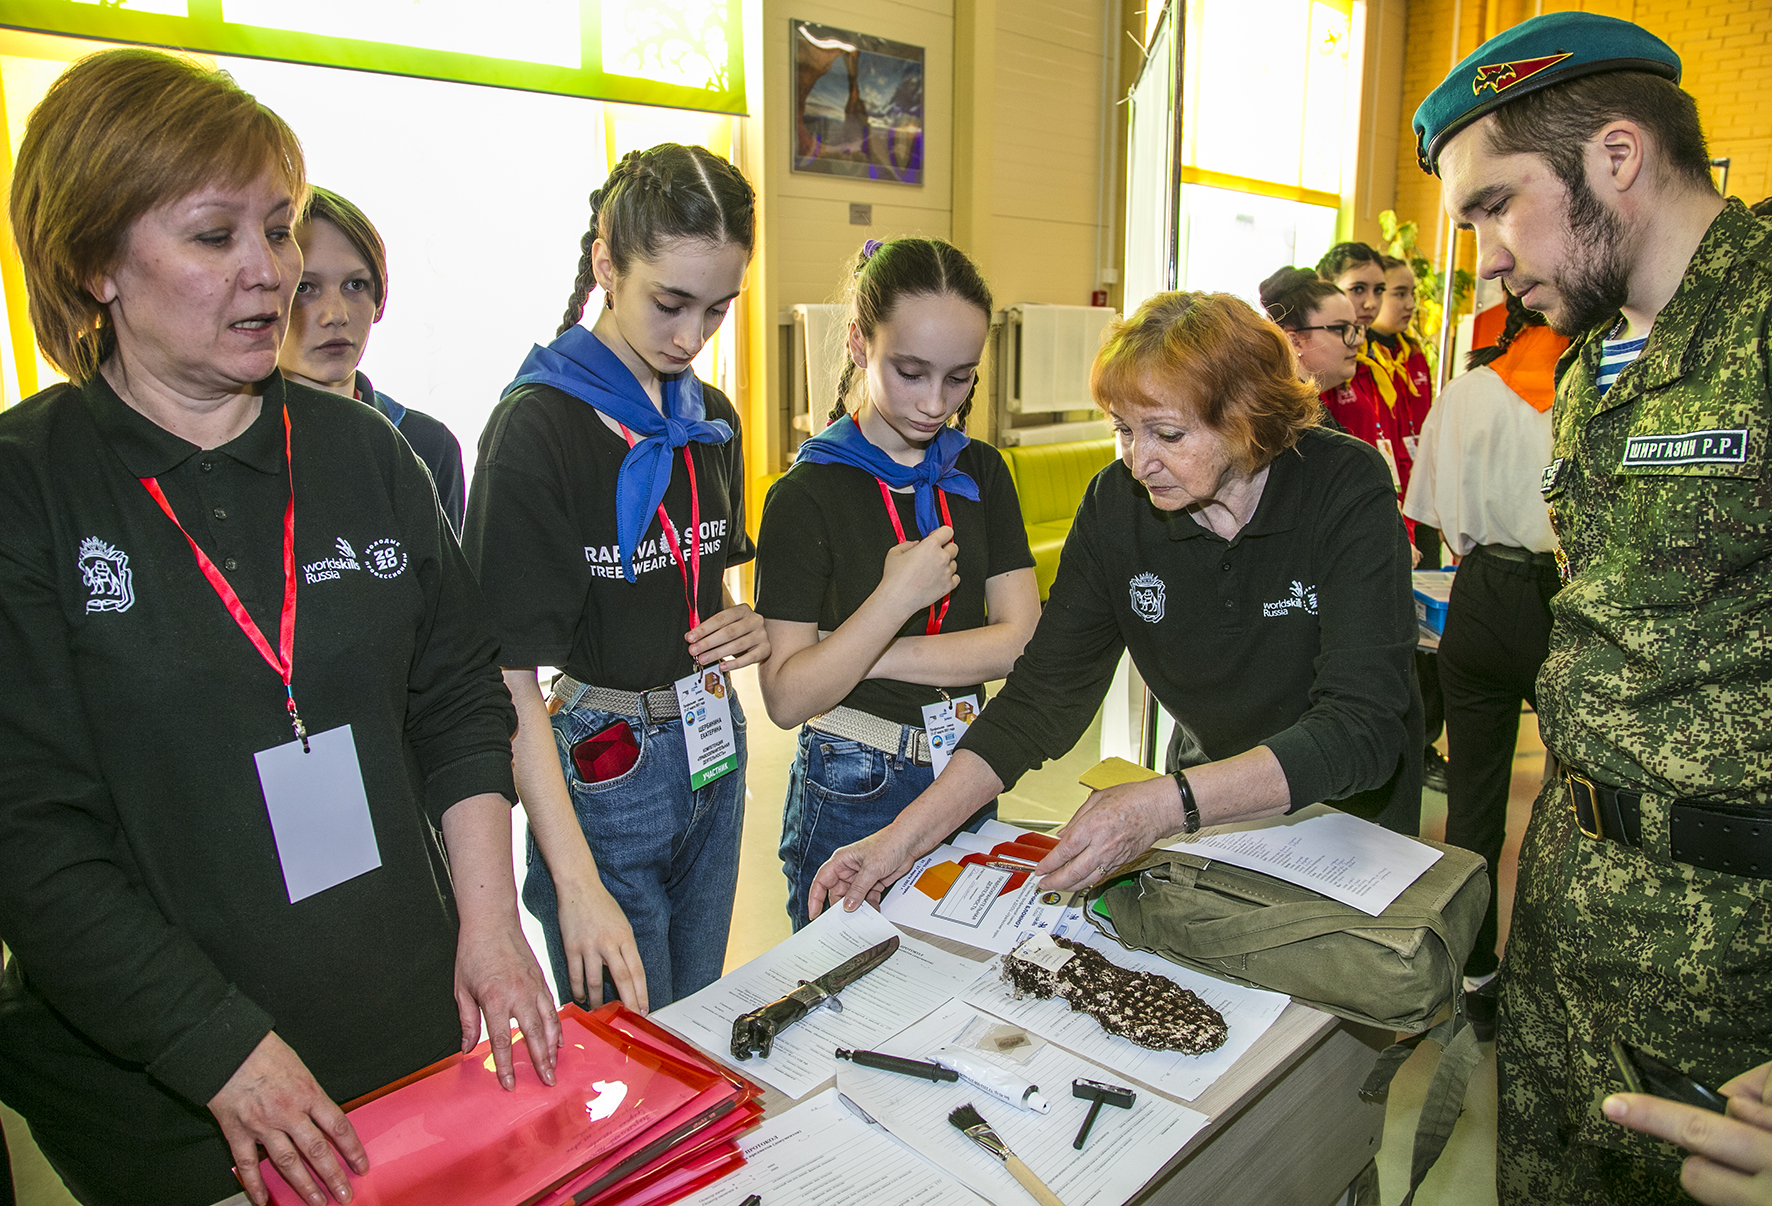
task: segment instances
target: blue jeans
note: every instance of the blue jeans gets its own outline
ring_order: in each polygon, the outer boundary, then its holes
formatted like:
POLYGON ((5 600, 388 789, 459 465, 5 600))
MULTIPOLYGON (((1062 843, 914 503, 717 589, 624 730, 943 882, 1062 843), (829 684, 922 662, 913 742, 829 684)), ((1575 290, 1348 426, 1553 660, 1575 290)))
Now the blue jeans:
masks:
MULTIPOLYGON (((568 792, 604 884, 627 915, 645 971, 649 1004, 654 1010, 705 987, 722 975, 736 886, 742 825, 746 755, 746 721, 736 693, 728 690, 738 755, 738 768, 692 793, 681 720, 674 718, 655 723, 584 707, 562 711, 551 718, 568 792), (580 777, 569 753, 576 742, 620 720, 626 720, 640 748, 631 770, 614 779, 589 784, 580 777)), ((528 873, 522 894, 526 907, 541 922, 562 1004, 570 998, 570 982, 560 928, 556 888, 531 832, 527 846, 528 873)), ((615 999, 613 985, 606 981, 598 998, 615 999)))
MULTIPOLYGON (((891 755, 859 742, 839 738, 802 726, 797 756, 790 773, 779 852, 789 887, 788 910, 795 931, 808 924, 808 891, 817 872, 838 848, 867 837, 886 826, 934 781, 932 767, 917 764, 908 754, 917 729, 902 727, 899 752, 891 755)), ((994 799, 970 819, 963 829, 974 830, 997 815, 994 799)))

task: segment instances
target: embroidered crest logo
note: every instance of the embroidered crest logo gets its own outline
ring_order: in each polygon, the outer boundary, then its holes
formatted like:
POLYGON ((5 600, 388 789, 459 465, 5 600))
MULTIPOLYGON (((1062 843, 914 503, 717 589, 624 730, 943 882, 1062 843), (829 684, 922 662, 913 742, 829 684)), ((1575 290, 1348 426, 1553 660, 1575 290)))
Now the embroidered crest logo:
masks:
POLYGON ((1274 602, 1263 604, 1263 613, 1265 617, 1281 616, 1295 610, 1302 611, 1310 615, 1318 615, 1318 600, 1315 586, 1306 587, 1298 580, 1292 580, 1290 595, 1274 602))
POLYGON ((378 578, 389 579, 399 576, 407 566, 407 555, 396 538, 381 538, 367 545, 364 552, 364 560, 371 574, 378 578))
POLYGON ((1132 578, 1129 585, 1131 604, 1134 613, 1147 622, 1154 624, 1161 621, 1165 612, 1165 583, 1154 574, 1145 573, 1132 578))
POLYGON ((78 562, 83 581, 89 592, 85 611, 89 613, 126 611, 133 605, 134 599, 132 583, 133 575, 129 567, 127 554, 96 537, 83 539, 78 550, 78 562))

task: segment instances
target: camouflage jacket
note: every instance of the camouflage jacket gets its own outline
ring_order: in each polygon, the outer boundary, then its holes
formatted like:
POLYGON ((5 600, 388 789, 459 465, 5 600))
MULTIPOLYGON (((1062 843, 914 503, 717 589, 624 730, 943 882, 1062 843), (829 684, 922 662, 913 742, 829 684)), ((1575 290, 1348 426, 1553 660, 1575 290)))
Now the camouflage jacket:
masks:
POLYGON ((1772 422, 1768 328, 1772 315, 1772 227, 1732 199, 1709 227, 1673 297, 1657 317, 1646 345, 1603 398, 1594 385, 1605 327, 1576 340, 1559 366, 1553 459, 1543 483, 1572 579, 1551 603, 1555 624, 1538 682, 1540 716, 1547 743, 1563 762, 1608 783, 1772 813, 1772 422))

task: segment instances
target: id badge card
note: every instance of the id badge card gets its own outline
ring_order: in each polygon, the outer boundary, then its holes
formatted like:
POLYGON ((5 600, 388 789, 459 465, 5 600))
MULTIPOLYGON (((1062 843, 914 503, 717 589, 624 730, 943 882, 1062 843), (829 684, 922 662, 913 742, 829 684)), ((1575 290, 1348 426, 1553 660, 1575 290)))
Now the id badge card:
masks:
POLYGON ((1405 435, 1402 440, 1404 447, 1412 462, 1418 460, 1419 435, 1405 435))
POLYGON ((381 861, 350 724, 310 736, 308 753, 298 739, 257 753, 254 757, 290 904, 378 868, 381 861))
POLYGON ((723 672, 716 667, 708 667, 678 680, 673 684, 679 701, 692 790, 698 790, 737 768, 738 760, 729 696, 730 686, 723 672))
POLYGON ((977 695, 967 695, 953 699, 945 699, 923 707, 924 727, 929 742, 933 774, 939 776, 967 729, 978 714, 977 695))
POLYGON ((1376 439, 1375 446, 1388 467, 1394 490, 1401 490, 1400 475, 1391 439, 1381 436, 1376 439))

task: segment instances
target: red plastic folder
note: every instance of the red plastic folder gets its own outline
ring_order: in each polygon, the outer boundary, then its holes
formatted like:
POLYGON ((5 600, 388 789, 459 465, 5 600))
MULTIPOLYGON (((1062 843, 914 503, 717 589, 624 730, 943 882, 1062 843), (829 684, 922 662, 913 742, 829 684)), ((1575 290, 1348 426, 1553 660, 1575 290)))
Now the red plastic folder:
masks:
MULTIPOLYGON (((498 1082, 488 1041, 351 1104, 347 1111, 370 1160, 370 1173, 351 1179, 358 1206, 519 1206, 573 1202, 577 1194, 556 1192, 599 1185, 596 1195, 646 1174, 697 1167, 703 1176, 731 1167, 729 1138, 761 1112, 752 1105, 761 1090, 615 1002, 590 1014, 569 1005, 563 1011, 555 1087, 543 1085, 530 1062, 525 1042, 512 1041, 516 1089, 508 1093, 498 1082), (726 1141, 727 1153, 710 1147, 710 1140, 726 1141)), ((306 1206, 267 1160, 259 1168, 278 1206, 306 1206)))

